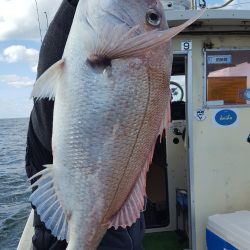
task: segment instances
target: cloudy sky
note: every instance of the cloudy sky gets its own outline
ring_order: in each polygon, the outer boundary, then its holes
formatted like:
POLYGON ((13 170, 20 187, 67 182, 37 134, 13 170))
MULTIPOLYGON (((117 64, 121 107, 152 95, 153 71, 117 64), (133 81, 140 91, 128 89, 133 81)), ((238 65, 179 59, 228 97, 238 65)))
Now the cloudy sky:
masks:
MULTIPOLYGON (((41 38, 38 26, 38 16, 36 10, 36 0, 0 0, 0 118, 24 117, 28 117, 32 106, 32 102, 29 98, 36 75, 36 70, 39 51, 41 43, 41 38)), ((47 29, 47 19, 49 24, 62 0, 37 0, 41 27, 42 39, 47 29), (47 14, 48 19, 45 18, 47 14)), ((241 7, 250 9, 250 0, 236 0, 231 4, 235 4, 230 8, 239 8, 241 7), (238 3, 244 3, 244 5, 238 3)), ((211 6, 217 4, 222 4, 224 0, 207 0, 207 4, 211 6)))
MULTIPOLYGON (((0 0, 0 118, 17 117, 28 117, 32 106, 32 102, 29 97, 36 77, 36 72, 39 50, 41 45, 41 41, 37 18, 36 5, 35 0, 0 0)), ((44 12, 46 12, 49 22, 51 21, 61 1, 62 0, 37 0, 42 33, 43 38, 47 28, 47 20, 44 12)))

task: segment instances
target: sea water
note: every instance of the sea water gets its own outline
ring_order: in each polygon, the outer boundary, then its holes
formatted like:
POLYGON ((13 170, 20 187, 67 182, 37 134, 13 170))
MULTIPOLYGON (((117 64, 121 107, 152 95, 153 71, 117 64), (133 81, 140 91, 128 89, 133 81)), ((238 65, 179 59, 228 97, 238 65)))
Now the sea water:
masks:
POLYGON ((29 183, 27 179, 25 168, 25 159, 26 141, 28 125, 28 118, 23 118, 19 119, 0 119, 0 250, 12 250, 16 249, 24 227, 29 213, 31 209, 28 199, 30 192, 28 191, 29 183))

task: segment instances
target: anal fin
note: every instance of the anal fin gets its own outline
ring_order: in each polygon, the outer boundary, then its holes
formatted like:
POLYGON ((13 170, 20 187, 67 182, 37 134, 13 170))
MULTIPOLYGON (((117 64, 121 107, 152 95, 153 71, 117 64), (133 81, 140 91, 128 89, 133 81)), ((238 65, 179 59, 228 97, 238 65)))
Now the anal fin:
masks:
POLYGON ((124 228, 131 225, 136 222, 136 220, 140 218, 140 214, 144 209, 144 199, 146 195, 146 176, 149 166, 150 163, 152 159, 151 154, 150 156, 143 167, 143 171, 140 174, 131 193, 121 209, 120 210, 111 220, 109 224, 109 228, 113 227, 116 229, 120 226, 124 228))

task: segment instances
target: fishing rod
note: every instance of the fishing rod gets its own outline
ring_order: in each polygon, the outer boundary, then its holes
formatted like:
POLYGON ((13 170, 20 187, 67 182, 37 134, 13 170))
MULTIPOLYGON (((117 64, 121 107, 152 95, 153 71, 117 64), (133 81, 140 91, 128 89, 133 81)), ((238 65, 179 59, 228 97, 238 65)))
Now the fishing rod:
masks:
POLYGON ((37 17, 39 28, 41 42, 42 44, 42 34, 40 20, 39 16, 38 5, 37 0, 34 0, 36 5, 37 17))

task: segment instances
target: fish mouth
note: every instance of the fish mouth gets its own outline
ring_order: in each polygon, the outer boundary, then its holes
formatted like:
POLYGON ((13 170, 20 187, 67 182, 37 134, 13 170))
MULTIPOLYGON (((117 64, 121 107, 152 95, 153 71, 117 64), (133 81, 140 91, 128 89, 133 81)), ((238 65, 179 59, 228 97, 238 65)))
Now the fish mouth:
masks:
POLYGON ((98 73, 102 73, 107 67, 111 67, 112 66, 111 62, 111 58, 107 57, 109 56, 99 55, 90 55, 87 59, 86 61, 87 65, 91 67, 93 69, 98 73))

